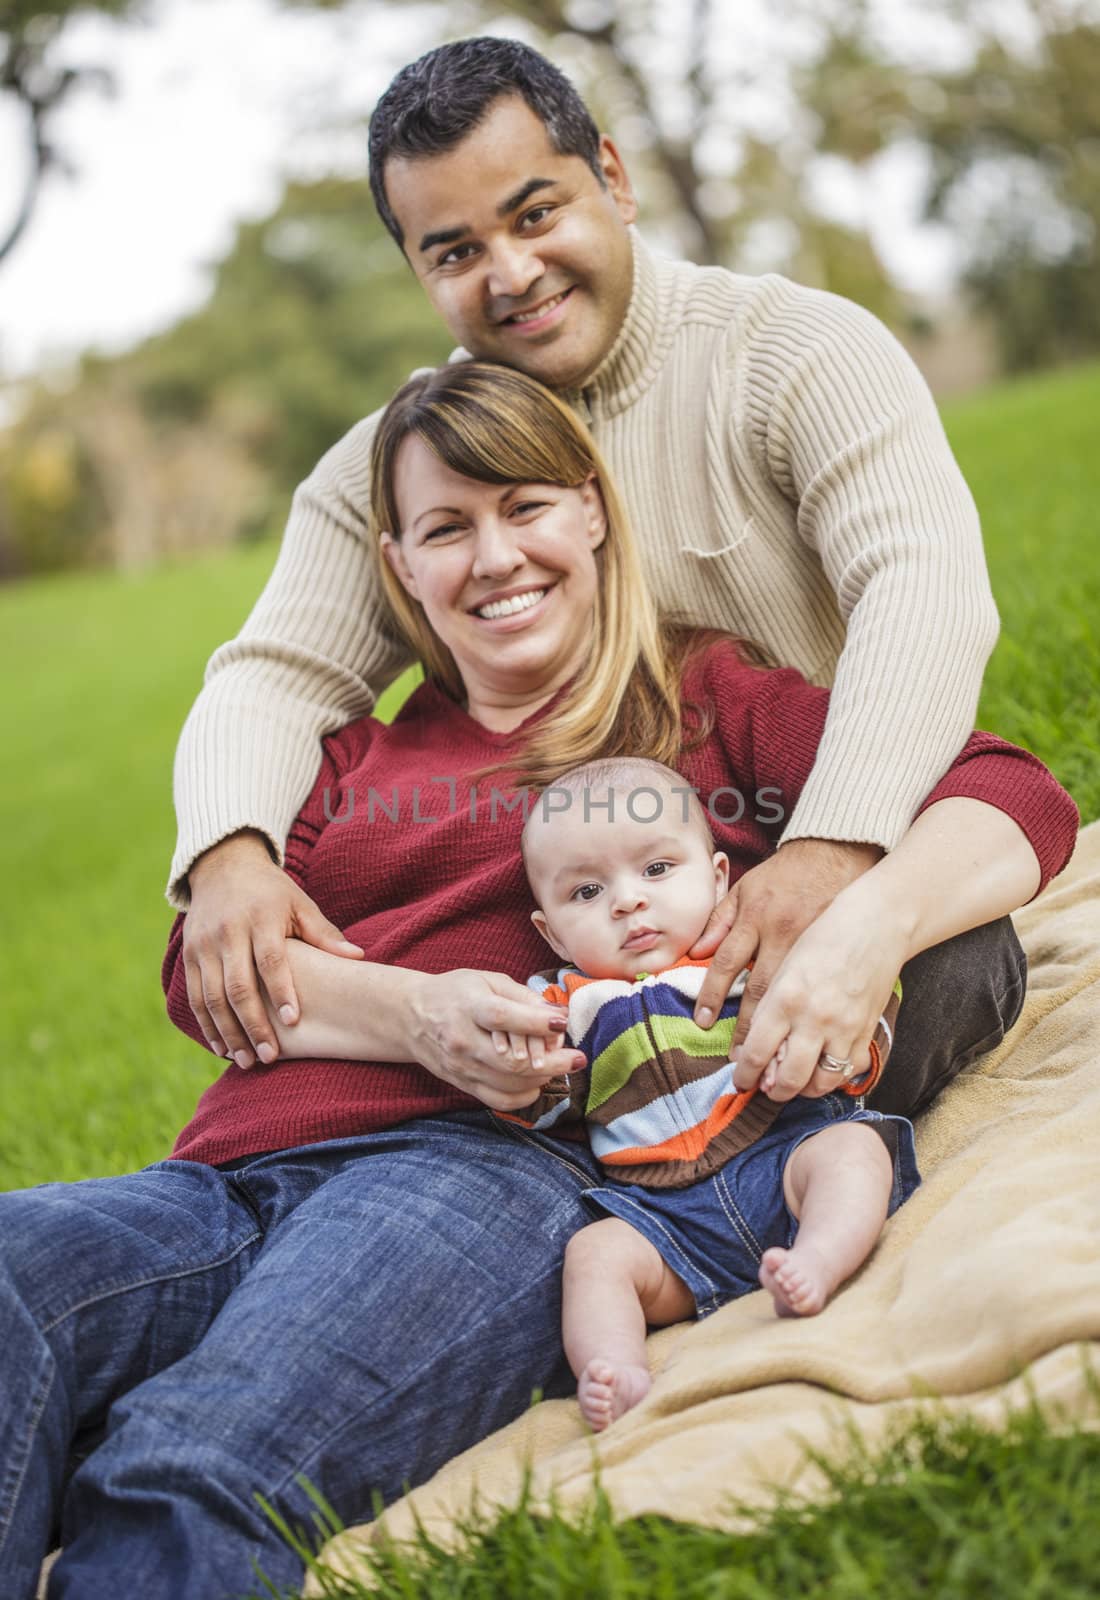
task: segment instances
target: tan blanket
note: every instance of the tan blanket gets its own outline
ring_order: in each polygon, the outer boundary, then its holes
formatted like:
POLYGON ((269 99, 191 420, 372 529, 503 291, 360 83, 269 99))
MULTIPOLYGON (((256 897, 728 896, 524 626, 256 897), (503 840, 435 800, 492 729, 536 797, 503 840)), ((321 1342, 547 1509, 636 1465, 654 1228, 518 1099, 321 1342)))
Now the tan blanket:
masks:
MULTIPOLYGON (((444 1543, 476 1492, 482 1506, 516 1501, 525 1460, 533 1462, 536 1495, 553 1488, 565 1508, 590 1494, 595 1464, 618 1516, 655 1512, 717 1526, 728 1520, 727 1493, 762 1499, 779 1482, 812 1494, 816 1472, 804 1463, 805 1444, 841 1449, 840 1419, 849 1418, 870 1439, 928 1394, 995 1419, 1029 1392, 1072 1416, 1096 1415, 1084 1378, 1085 1357, 1100 1348, 1100 822, 1083 831, 1071 866, 1014 920, 1032 966, 1026 1009, 1007 1040, 958 1079, 918 1124, 917 1144, 924 1185, 889 1223, 869 1262, 819 1318, 778 1320, 766 1293, 752 1294, 699 1323, 665 1329, 650 1338, 650 1356, 659 1375, 648 1398, 596 1439, 586 1430, 574 1401, 546 1402, 459 1457, 385 1514, 386 1527, 398 1538, 410 1536, 413 1512, 444 1543)), ((361 1527, 330 1543, 327 1560, 353 1566, 355 1545, 371 1536, 361 1527)))

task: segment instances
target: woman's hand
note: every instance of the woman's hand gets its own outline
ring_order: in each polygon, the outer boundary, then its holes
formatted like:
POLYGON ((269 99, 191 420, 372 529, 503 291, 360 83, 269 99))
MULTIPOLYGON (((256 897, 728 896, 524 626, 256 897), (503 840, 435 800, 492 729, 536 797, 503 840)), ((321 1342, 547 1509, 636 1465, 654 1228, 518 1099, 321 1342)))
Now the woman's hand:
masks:
POLYGON ((561 1043, 568 1016, 538 998, 528 989, 503 974, 470 969, 460 969, 436 975, 420 974, 409 1011, 408 1043, 411 1056, 437 1077, 471 1095, 493 1110, 512 1111, 534 1103, 548 1081, 586 1066, 585 1056, 561 1043))
POLYGON ((192 900, 184 923, 183 956, 190 1006, 215 1054, 230 1054, 240 1067, 252 1066, 255 1056, 267 1064, 279 1055, 279 1042, 261 997, 261 982, 275 1012, 288 1026, 296 1022, 300 1010, 287 956, 287 938, 296 938, 336 956, 362 960, 363 950, 350 943, 282 869, 275 865, 260 835, 248 832, 226 839, 199 858, 188 874, 192 900))
POLYGON ((909 958, 908 930, 892 901, 876 882, 874 870, 845 889, 794 943, 758 1004, 745 1041, 734 1057, 734 1085, 742 1091, 759 1086, 773 1099, 783 1102, 799 1094, 815 1097, 836 1091, 844 1079, 819 1065, 823 1053, 854 1063, 851 1077, 858 1077, 870 1067, 869 1045, 904 962, 909 958))

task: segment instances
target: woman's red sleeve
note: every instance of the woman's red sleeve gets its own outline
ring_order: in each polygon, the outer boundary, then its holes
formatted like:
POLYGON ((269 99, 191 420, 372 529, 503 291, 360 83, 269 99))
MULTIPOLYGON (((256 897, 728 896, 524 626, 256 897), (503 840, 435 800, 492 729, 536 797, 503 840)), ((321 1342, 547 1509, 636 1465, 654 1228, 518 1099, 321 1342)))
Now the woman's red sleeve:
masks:
MULTIPOLYGON (((309 857, 320 835, 331 818, 340 816, 343 806, 343 780, 365 756, 377 724, 372 718, 363 718, 323 740, 321 762, 310 793, 291 827, 285 850, 285 870, 297 885, 302 885, 309 857)), ((182 952, 185 915, 180 912, 173 921, 163 962, 161 977, 169 1018, 178 1029, 205 1047, 209 1047, 188 1000, 185 969, 182 952)))

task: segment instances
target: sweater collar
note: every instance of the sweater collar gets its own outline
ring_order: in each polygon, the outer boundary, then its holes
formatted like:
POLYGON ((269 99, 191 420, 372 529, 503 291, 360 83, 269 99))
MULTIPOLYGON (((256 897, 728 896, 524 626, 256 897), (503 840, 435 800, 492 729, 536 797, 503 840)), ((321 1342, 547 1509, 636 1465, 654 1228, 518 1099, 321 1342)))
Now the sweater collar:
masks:
POLYGON ((682 296, 681 280, 685 264, 665 260, 652 253, 634 226, 630 227, 634 266, 633 285, 627 313, 610 350, 581 388, 564 392, 563 397, 580 412, 609 417, 624 411, 648 389, 665 363, 676 334, 679 319, 675 305, 682 296))

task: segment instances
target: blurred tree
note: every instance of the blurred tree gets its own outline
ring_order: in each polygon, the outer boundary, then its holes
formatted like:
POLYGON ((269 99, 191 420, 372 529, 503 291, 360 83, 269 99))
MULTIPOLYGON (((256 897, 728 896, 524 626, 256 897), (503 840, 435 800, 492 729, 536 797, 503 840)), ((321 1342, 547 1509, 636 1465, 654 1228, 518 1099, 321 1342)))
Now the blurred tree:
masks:
POLYGON ((1096 254, 1100 231, 1100 9, 1095 0, 1017 0, 1012 9, 943 0, 926 8, 926 20, 954 21, 970 39, 970 61, 956 72, 904 69, 875 51, 866 32, 834 36, 808 94, 821 123, 822 146, 861 164, 897 140, 918 140, 929 156, 924 215, 949 225, 961 248, 962 280, 973 304, 989 316, 996 328, 1003 364, 1013 371, 1100 350, 1100 275, 1096 254))
POLYGON ((943 101, 916 123, 933 157, 926 214, 949 223, 965 242, 964 280, 976 303, 995 319, 1005 365, 1011 370, 1047 364, 1100 349, 1100 273, 1096 247, 1100 236, 1100 28, 1080 20, 1076 7, 1036 0, 1030 7, 1038 31, 1033 47, 1022 50, 995 39, 984 39, 972 68, 959 76, 939 80, 943 101))
POLYGON ((98 12, 121 18, 137 11, 141 0, 0 0, 0 95, 12 96, 26 115, 27 146, 26 178, 15 216, 0 238, 0 262, 12 251, 31 219, 43 180, 50 171, 72 173, 72 165, 50 136, 50 126, 59 108, 77 87, 92 86, 109 91, 114 85, 109 71, 99 66, 61 65, 56 59, 56 44, 67 23, 76 15, 98 12))
POLYGON ((231 252, 217 269, 208 304, 169 330, 120 357, 85 356, 74 385, 61 395, 41 382, 27 390, 19 419, 0 438, 0 577, 74 564, 133 566, 170 552, 278 531, 294 486, 353 421, 383 403, 416 366, 434 365, 448 355, 452 341, 427 311, 421 290, 376 218, 366 182, 330 178, 314 184, 292 183, 270 217, 240 226, 231 252))

